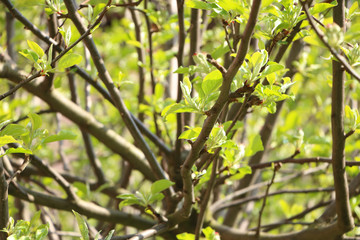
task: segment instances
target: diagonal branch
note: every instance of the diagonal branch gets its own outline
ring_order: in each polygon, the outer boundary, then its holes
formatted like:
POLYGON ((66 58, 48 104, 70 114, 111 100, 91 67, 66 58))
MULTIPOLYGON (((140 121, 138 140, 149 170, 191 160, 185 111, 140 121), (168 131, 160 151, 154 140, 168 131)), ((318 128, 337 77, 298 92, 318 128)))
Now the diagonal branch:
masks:
MULTIPOLYGON (((24 88, 47 103, 51 108, 59 112, 76 124, 83 128, 114 152, 117 153, 126 159, 133 167, 141 172, 146 178, 154 181, 156 179, 150 168, 148 166, 145 161, 144 156, 141 151, 111 129, 107 129, 104 125, 96 120, 93 115, 90 114, 55 90, 47 91, 48 92, 43 91, 41 85, 35 82, 31 82, 24 87, 24 88)), ((6 64, 0 63, 0 78, 6 78, 13 82, 18 83, 24 79, 24 73, 13 66, 6 64)))
MULTIPOLYGON (((103 82, 108 90, 112 99, 122 118, 125 124, 129 130, 136 142, 136 143, 143 152, 152 169, 154 171, 156 179, 168 179, 164 171, 158 162, 154 154, 151 150, 149 146, 146 142, 132 118, 130 113, 125 105, 118 89, 113 82, 109 73, 106 68, 103 60, 90 34, 90 36, 85 37, 84 42, 86 46, 89 51, 100 78, 103 82)), ((82 34, 86 31, 81 21, 80 15, 78 13, 75 5, 72 0, 65 0, 64 2, 68 10, 69 16, 80 33, 82 34)), ((111 6, 111 0, 107 2, 107 6, 111 6)))
MULTIPOLYGON (((303 8, 307 16, 307 18, 310 24, 315 32, 323 43, 329 50, 332 54, 341 64, 349 74, 353 76, 356 80, 360 81, 360 76, 351 66, 344 57, 339 54, 334 48, 330 46, 328 42, 325 40, 324 35, 316 26, 315 22, 310 14, 308 5, 306 1, 307 0, 303 1, 299 1, 303 4, 303 8)), ((338 5, 334 7, 334 10, 339 7, 340 3, 338 3, 338 5)))
POLYGON ((250 41, 254 30, 261 4, 261 0, 253 2, 248 22, 247 23, 240 46, 238 54, 224 76, 223 83, 220 90, 220 94, 214 105, 209 111, 209 115, 205 120, 201 131, 196 141, 193 143, 192 148, 181 169, 181 173, 183 180, 183 188, 184 200, 182 208, 170 216, 168 220, 174 224, 186 220, 190 215, 192 206, 195 202, 193 184, 191 176, 191 169, 193 165, 198 158, 200 153, 204 146, 212 129, 216 122, 219 115, 228 99, 230 90, 231 83, 237 72, 244 60, 248 50, 250 41))

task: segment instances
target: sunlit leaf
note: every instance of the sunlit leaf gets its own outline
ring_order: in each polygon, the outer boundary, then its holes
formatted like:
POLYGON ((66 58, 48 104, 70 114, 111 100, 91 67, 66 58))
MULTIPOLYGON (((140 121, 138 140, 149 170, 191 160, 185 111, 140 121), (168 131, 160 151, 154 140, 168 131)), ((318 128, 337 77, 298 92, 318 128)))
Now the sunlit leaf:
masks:
POLYGON ((220 71, 218 70, 217 70, 210 72, 203 80, 202 84, 202 88, 205 95, 208 95, 212 93, 218 89, 221 85, 222 81, 222 75, 220 71))
POLYGON ((89 240, 89 231, 87 225, 85 221, 80 214, 73 210, 72 210, 76 218, 81 235, 83 240, 89 240))
POLYGON ((159 180, 155 182, 151 185, 151 191, 153 194, 158 193, 168 188, 173 185, 174 185, 174 182, 171 181, 166 179, 162 179, 160 180, 159 180))
POLYGON ((75 139, 77 135, 74 133, 70 131, 65 130, 61 130, 58 134, 49 136, 47 137, 43 140, 43 143, 48 143, 63 140, 73 140, 75 139))
POLYGON ((72 66, 75 65, 79 64, 82 60, 82 56, 78 54, 74 53, 68 53, 59 60, 57 67, 61 69, 63 68, 67 68, 72 66))
POLYGON ((40 58, 43 57, 44 53, 43 49, 36 43, 30 40, 27 40, 28 45, 40 58))

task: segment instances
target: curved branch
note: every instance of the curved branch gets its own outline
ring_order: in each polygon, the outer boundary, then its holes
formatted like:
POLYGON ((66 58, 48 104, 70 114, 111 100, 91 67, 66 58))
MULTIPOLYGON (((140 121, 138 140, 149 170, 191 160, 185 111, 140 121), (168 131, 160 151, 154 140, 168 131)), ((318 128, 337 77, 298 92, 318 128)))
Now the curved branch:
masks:
POLYGON ((155 222, 135 215, 129 214, 115 210, 102 207, 91 202, 84 201, 78 198, 76 201, 70 201, 66 199, 48 195, 41 193, 22 187, 21 188, 23 192, 20 191, 11 184, 9 187, 9 194, 15 197, 22 199, 26 201, 45 206, 55 209, 67 211, 71 211, 74 210, 87 217, 92 218, 98 219, 103 221, 117 223, 135 227, 139 229, 144 229, 149 228, 155 224, 155 222))
MULTIPOLYGON (((140 150, 119 135, 115 131, 106 128, 103 124, 97 121, 94 116, 87 112, 55 90, 48 91, 46 92, 42 90, 41 84, 34 82, 32 82, 23 87, 28 91, 37 96, 47 103, 51 108, 59 112, 72 121, 81 127, 83 127, 86 131, 92 135, 114 152, 119 154, 125 158, 134 168, 138 170, 148 179, 154 181, 156 178, 151 170, 145 162, 144 156, 140 150)), ((0 63, 0 78, 6 78, 15 83, 22 81, 24 79, 23 72, 8 64, 0 63)))
MULTIPOLYGON (((84 42, 92 57, 95 66, 98 72, 99 77, 103 82, 108 90, 114 103, 120 114, 125 124, 139 147, 143 152, 147 160, 155 174, 156 179, 168 179, 164 171, 157 160, 154 154, 151 150, 149 146, 141 134, 138 128, 134 122, 126 106, 125 105, 118 89, 113 82, 109 73, 106 68, 103 60, 99 53, 91 36, 91 35, 84 39, 84 42)), ((81 21, 81 19, 78 13, 75 5, 72 0, 63 0, 68 10, 69 16, 80 33, 82 34, 86 31, 81 21)), ((111 0, 107 2, 107 6, 111 6, 111 0)))
MULTIPOLYGON (((351 66, 344 57, 337 53, 335 49, 329 45, 329 44, 324 38, 324 34, 317 28, 313 19, 310 14, 308 5, 306 1, 307 0, 303 1, 299 1, 303 4, 303 8, 307 16, 307 18, 311 26, 324 45, 328 48, 331 53, 341 64, 349 74, 353 76, 356 80, 360 81, 360 76, 351 66)), ((338 5, 333 9, 335 10, 341 3, 342 2, 338 2, 338 5)))

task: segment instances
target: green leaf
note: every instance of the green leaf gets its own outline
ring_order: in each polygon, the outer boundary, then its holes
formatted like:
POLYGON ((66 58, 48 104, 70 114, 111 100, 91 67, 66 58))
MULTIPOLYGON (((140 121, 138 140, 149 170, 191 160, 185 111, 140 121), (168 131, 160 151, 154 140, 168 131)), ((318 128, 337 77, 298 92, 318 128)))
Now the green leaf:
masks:
POLYGON ((210 5, 208 3, 198 0, 186 0, 186 6, 190 8, 193 8, 206 10, 210 10, 212 9, 210 5))
POLYGON ((10 135, 11 136, 16 137, 28 134, 29 132, 29 130, 21 125, 17 124, 9 124, 0 132, 0 136, 10 135))
POLYGON ((105 240, 111 240, 111 238, 113 235, 115 231, 116 230, 111 230, 108 234, 104 239, 105 240))
POLYGON ((15 139, 13 138, 15 137, 9 136, 0 136, 0 147, 1 147, 7 144, 12 143, 21 143, 21 142, 15 139))
POLYGON ((35 235, 35 240, 41 240, 46 239, 46 238, 48 234, 48 230, 49 228, 48 224, 42 224, 44 225, 40 225, 36 230, 35 235))
POLYGON ((335 1, 334 5, 333 3, 318 3, 314 5, 314 7, 310 9, 311 14, 314 15, 318 13, 322 12, 328 9, 336 6, 337 5, 335 1))
POLYGON ((204 233, 206 240, 220 240, 220 238, 219 234, 215 232, 215 230, 210 227, 206 227, 208 228, 202 229, 203 234, 204 233))
POLYGON ((70 131, 66 130, 61 130, 58 134, 49 136, 47 137, 43 140, 43 143, 48 143, 63 140, 73 140, 75 139, 77 135, 74 133, 70 131))
POLYGON ((185 139, 189 140, 194 141, 196 140, 200 133, 202 128, 200 127, 194 127, 196 128, 192 128, 183 132, 179 137, 179 139, 185 139))
POLYGON ((37 62, 39 58, 37 54, 32 50, 25 49, 21 51, 18 52, 22 55, 31 61, 35 63, 37 62))
POLYGON ((203 80, 202 84, 202 88, 206 96, 212 93, 218 89, 221 85, 222 81, 222 75, 220 71, 218 70, 216 70, 211 72, 207 75, 205 77, 203 80))
POLYGON ((249 140, 250 145, 246 148, 245 152, 245 156, 248 157, 253 155, 259 151, 265 150, 264 149, 263 144, 260 135, 254 135, 256 136, 252 136, 249 140))
POLYGON ((44 53, 43 49, 36 43, 30 40, 27 40, 28 45, 40 58, 43 57, 44 53))
POLYGON ((89 240, 89 231, 87 225, 85 221, 80 214, 73 210, 72 211, 74 214, 76 218, 80 232, 82 236, 82 240, 89 240))
POLYGON ((151 191, 153 194, 162 192, 163 191, 173 185, 174 185, 174 182, 171 181, 166 179, 162 179, 160 180, 159 180, 155 182, 151 185, 151 191))
POLYGON ((143 206, 142 201, 141 201, 138 199, 128 199, 121 201, 121 203, 119 205, 119 207, 120 211, 123 207, 137 204, 138 205, 143 206))
POLYGON ((155 202, 161 201, 164 197, 165 196, 161 193, 154 193, 156 194, 151 194, 151 195, 148 201, 148 204, 151 204, 155 202))
POLYGON ((40 127, 42 123, 41 117, 38 114, 34 113, 29 113, 28 116, 30 120, 32 128, 32 131, 34 131, 40 128, 40 127))
POLYGON ((177 234, 176 236, 178 240, 195 240, 195 235, 190 233, 180 233, 182 234, 177 234))
POLYGON ((60 59, 58 64, 57 67, 61 69, 63 68, 67 68, 72 66, 75 65, 79 64, 82 60, 82 56, 78 54, 74 53, 68 53, 60 59))
POLYGON ((180 66, 177 70, 174 71, 174 73, 183 74, 188 74, 189 72, 189 68, 188 67, 184 67, 180 66))
POLYGON ((245 177, 245 175, 253 173, 252 172, 252 170, 250 166, 245 166, 241 167, 236 170, 239 172, 230 178, 232 180, 239 180, 245 177))
POLYGON ((30 221, 30 225, 33 226, 34 226, 39 222, 41 214, 41 210, 40 210, 36 212, 35 213, 31 219, 30 221))
POLYGON ((0 157, 2 157, 9 154, 18 153, 29 154, 33 154, 33 152, 31 150, 22 148, 20 147, 16 148, 8 148, 5 152, 4 154, 0 155, 0 157))
POLYGON ((4 120, 6 121, 2 121, 0 124, 0 130, 4 128, 4 126, 5 126, 11 122, 11 120, 4 120))
POLYGON ((274 114, 276 111, 276 103, 274 102, 270 102, 266 107, 269 113, 274 114))
POLYGON ((188 106, 184 104, 180 103, 174 103, 170 105, 166 107, 165 107, 161 114, 165 119, 166 121, 167 116, 172 113, 189 112, 197 112, 197 109, 191 106, 188 106))
POLYGON ((260 71, 260 70, 264 64, 265 65, 268 59, 268 55, 266 50, 260 50, 262 51, 253 53, 250 59, 250 62, 253 67, 253 75, 255 78, 260 71))
POLYGON ((261 74, 261 77, 264 77, 270 74, 281 70, 285 68, 283 65, 277 63, 271 62, 269 62, 267 67, 265 69, 261 74))

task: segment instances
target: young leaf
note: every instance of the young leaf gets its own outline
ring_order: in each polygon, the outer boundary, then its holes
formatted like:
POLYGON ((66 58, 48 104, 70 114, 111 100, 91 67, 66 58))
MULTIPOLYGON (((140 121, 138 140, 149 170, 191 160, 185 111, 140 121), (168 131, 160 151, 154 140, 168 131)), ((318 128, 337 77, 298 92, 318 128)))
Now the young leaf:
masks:
POLYGON ((31 61, 35 63, 36 63, 39 58, 39 57, 33 50, 25 49, 21 51, 18 52, 22 55, 31 61))
POLYGON ((48 143, 63 140, 73 140, 75 139, 77 135, 74 133, 70 131, 65 130, 61 130, 58 134, 49 136, 47 137, 43 140, 43 143, 48 143))
POLYGON ((14 139, 14 137, 10 136, 0 136, 0 147, 1 147, 7 144, 12 143, 21 143, 21 142, 14 139))
POLYGON ((212 93, 218 89, 221 85, 222 81, 222 75, 220 71, 218 70, 214 70, 204 77, 202 84, 203 93, 204 91, 205 95, 208 95, 212 93))
POLYGON ((16 137, 28 134, 29 132, 29 130, 25 127, 22 126, 18 124, 9 124, 0 132, 0 136, 10 135, 11 136, 16 137))
POLYGON ((82 56, 78 54, 74 53, 68 53, 60 59, 58 64, 57 67, 61 69, 63 68, 67 68, 80 63, 82 60, 82 56))
POLYGON ((73 210, 72 210, 76 218, 80 232, 82 236, 82 240, 89 240, 89 231, 87 225, 85 221, 80 214, 73 210))
POLYGON ((202 128, 200 127, 194 127, 196 128, 192 128, 183 132, 179 137, 179 139, 185 139, 193 141, 195 141, 200 133, 202 128))
POLYGON ((41 240, 46 239, 47 235, 48 235, 48 231, 49 227, 48 224, 44 224, 40 225, 36 230, 35 235, 35 240, 41 240))
POLYGON ((142 202, 138 199, 125 199, 127 200, 123 200, 119 205, 119 207, 120 211, 123 207, 132 205, 136 204, 142 206, 143 206, 142 202))
POLYGON ((162 179, 160 180, 159 180, 155 182, 151 185, 151 191, 153 194, 158 193, 159 193, 164 190, 168 188, 173 185, 174 185, 174 182, 171 181, 166 179, 162 179))
POLYGON ((37 224, 40 219, 41 214, 41 210, 40 210, 36 212, 33 216, 30 221, 30 225, 33 226, 37 224))
POLYGON ((30 119, 31 124, 32 128, 32 131, 34 131, 40 128, 40 127, 42 123, 41 117, 38 114, 34 113, 29 113, 28 116, 30 119))
POLYGON ((154 193, 156 194, 151 194, 149 199, 148 200, 148 204, 151 204, 155 202, 161 201, 164 197, 165 196, 161 193, 154 193))
POLYGON ((44 53, 43 49, 36 43, 30 40, 27 40, 28 45, 40 58, 43 57, 44 53))
POLYGON ((5 126, 11 122, 11 120, 4 120, 6 121, 2 121, 0 124, 0 130, 4 128, 4 126, 5 126))
POLYGON ((256 135, 252 137, 251 136, 249 143, 250 141, 250 146, 247 147, 245 151, 245 156, 251 156, 260 151, 264 150, 263 144, 261 139, 260 135, 256 135))
POLYGON ((4 154, 0 155, 0 157, 3 157, 5 155, 15 153, 31 154, 33 154, 33 152, 31 150, 22 148, 20 147, 16 148, 8 148, 5 152, 4 154))
POLYGON ((176 236, 178 240, 195 240, 195 235, 190 233, 180 233, 182 234, 177 234, 176 236))
POLYGON ((104 239, 105 240, 110 240, 113 235, 115 230, 111 230, 108 234, 104 239))

